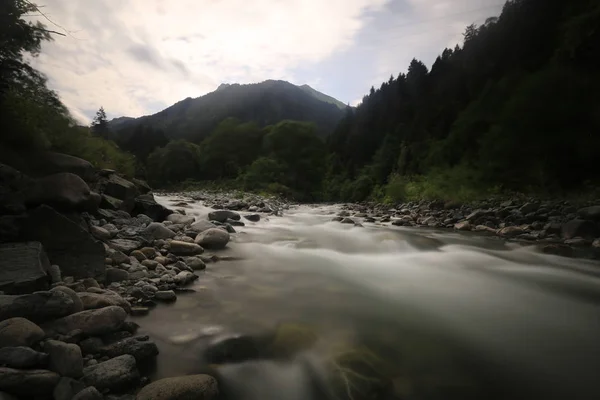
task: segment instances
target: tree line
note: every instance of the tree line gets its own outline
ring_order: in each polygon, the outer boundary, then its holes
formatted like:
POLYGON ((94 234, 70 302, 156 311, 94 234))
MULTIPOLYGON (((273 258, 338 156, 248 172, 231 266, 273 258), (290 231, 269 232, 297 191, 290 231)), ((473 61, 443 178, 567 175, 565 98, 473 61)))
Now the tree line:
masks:
MULTIPOLYGON (((27 86, 11 76, 2 52, 2 117, 14 125, 8 142, 15 146, 26 144, 85 154, 80 146, 111 148, 111 159, 121 159, 126 169, 147 179, 156 186, 169 187, 185 182, 227 182, 247 190, 271 191, 305 200, 324 201, 395 201, 421 198, 463 200, 512 191, 557 195, 584 190, 598 184, 598 153, 600 139, 600 3, 593 0, 509 0, 498 18, 490 18, 481 26, 471 25, 465 29, 463 44, 443 50, 430 68, 415 58, 406 72, 391 77, 377 89, 372 88, 357 108, 347 107, 343 119, 325 140, 313 124, 297 121, 283 121, 267 126, 230 118, 221 121, 208 136, 196 141, 172 140, 168 132, 149 124, 142 124, 126 131, 111 133, 102 108, 90 129, 75 126, 56 94, 48 90, 42 76, 23 63, 22 71, 31 76, 27 86)), ((39 44, 50 36, 30 26, 31 37, 13 51, 12 59, 22 63, 19 54, 39 52, 39 44)), ((27 4, 13 0, 11 4, 27 4)))

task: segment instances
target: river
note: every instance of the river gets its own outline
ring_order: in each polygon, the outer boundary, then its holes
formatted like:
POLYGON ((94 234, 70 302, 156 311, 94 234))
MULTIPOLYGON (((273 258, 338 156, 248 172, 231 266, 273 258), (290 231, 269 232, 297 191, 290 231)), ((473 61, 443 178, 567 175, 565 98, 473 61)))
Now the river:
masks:
MULTIPOLYGON (((255 360, 219 366, 219 374, 231 397, 240 400, 316 400, 322 397, 308 382, 323 374, 334 348, 365 348, 385 370, 392 387, 379 392, 386 399, 600 399, 600 271, 598 263, 547 255, 491 237, 443 231, 391 227, 365 223, 363 228, 330 221, 339 210, 338 206, 294 206, 280 217, 263 215, 259 222, 244 221, 247 226, 238 228, 226 250, 216 253, 229 259, 208 265, 191 288, 194 292, 180 295, 176 303, 156 307, 149 316, 136 318, 142 332, 151 336, 162 350, 152 375, 156 378, 202 372, 207 367, 202 353, 217 338, 234 334, 255 335, 288 324, 311 326, 318 335, 318 341, 300 356, 286 361, 255 360), (310 372, 304 367, 306 359, 311 364, 310 372)), ((185 212, 203 219, 210 209, 194 202, 185 212)), ((347 398, 361 399, 361 388, 349 388, 347 398)), ((157 196, 158 201, 170 207, 177 198, 157 196)))

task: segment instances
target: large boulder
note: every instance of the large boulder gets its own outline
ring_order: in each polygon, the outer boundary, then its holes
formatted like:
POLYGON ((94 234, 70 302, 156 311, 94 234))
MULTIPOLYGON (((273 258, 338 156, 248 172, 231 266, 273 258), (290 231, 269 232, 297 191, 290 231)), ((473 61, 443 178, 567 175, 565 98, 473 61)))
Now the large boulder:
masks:
POLYGON ((152 189, 146 181, 139 179, 135 178, 131 178, 131 182, 135 184, 138 190, 142 195, 150 193, 152 189))
POLYGON ((0 348, 8 347, 31 346, 43 339, 45 335, 44 331, 36 324, 22 317, 14 317, 0 322, 0 348))
POLYGON ((45 321, 69 315, 73 311, 75 304, 69 295, 59 291, 50 292, 44 291, 26 295, 0 295, 0 321, 16 317, 23 317, 35 322, 45 321))
POLYGON ((83 359, 81 350, 78 345, 54 340, 49 340, 44 343, 44 350, 49 354, 49 369, 63 376, 74 378, 78 378, 82 376, 83 372, 83 359))
POLYGON ((86 211, 93 212, 98 209, 100 201, 99 195, 91 192, 89 187, 85 181, 77 175, 70 173, 60 173, 51 175, 39 179, 25 191, 24 197, 26 205, 30 207, 35 207, 42 204, 45 204, 62 211, 86 211))
POLYGON ((44 325, 44 329, 46 333, 51 334, 55 333, 62 334, 66 334, 75 330, 79 329, 85 334, 90 336, 107 334, 117 331, 122 327, 127 315, 126 311, 122 307, 114 306, 91 310, 87 310, 61 318, 44 325))
POLYGON ((0 365, 12 368, 19 368, 24 369, 36 367, 47 362, 48 355, 43 353, 38 352, 28 347, 19 346, 17 347, 6 347, 0 348, 0 365))
POLYGON ((83 159, 65 154, 53 152, 44 152, 35 155, 34 157, 28 157, 28 161, 23 170, 33 176, 41 177, 58 173, 71 173, 76 175, 88 182, 95 178, 95 169, 91 163, 83 159))
POLYGON ((117 390, 125 388, 138 382, 140 377, 135 358, 131 355, 123 355, 98 364, 86 367, 83 372, 84 374, 82 381, 89 386, 93 386, 100 391, 109 390, 117 390))
POLYGON ((135 198, 140 194, 135 184, 115 174, 110 174, 109 176, 101 179, 98 183, 98 191, 103 194, 107 195, 122 201, 121 209, 130 213, 134 208, 135 204, 135 198))
POLYGON ((211 221, 215 221, 223 223, 227 221, 228 219, 236 221, 239 221, 241 218, 240 214, 236 212, 228 210, 217 210, 210 212, 208 215, 208 219, 211 221))
POLYGON ((15 294, 30 293, 34 291, 47 289, 49 285, 48 271, 50 267, 50 263, 41 243, 37 242, 26 242, 24 243, 12 243, 0 245, 0 290, 10 294, 15 294))
POLYGON ((66 377, 62 377, 59 381, 55 387, 53 391, 53 400, 71 400, 79 393, 85 389, 85 384, 79 381, 72 378, 66 377))
POLYGON ((217 381, 212 376, 201 374, 199 375, 191 375, 178 377, 166 378, 153 382, 142 389, 138 394, 136 400, 210 400, 218 398, 219 393, 217 381))
POLYGON ((6 215, 19 214, 25 211, 25 206, 23 200, 22 192, 32 185, 34 181, 29 177, 23 174, 19 171, 10 166, 0 163, 0 215, 8 214, 6 215))
POLYGON ((50 397, 54 389, 60 378, 58 374, 54 372, 46 370, 21 370, 4 367, 0 367, 0 391, 5 391, 11 394, 28 398, 35 397, 45 398, 50 397))
POLYGON ((173 211, 156 202, 153 195, 148 193, 139 196, 135 198, 134 203, 134 207, 132 211, 133 216, 134 215, 142 214, 146 215, 156 222, 161 222, 165 220, 169 215, 173 214, 173 211))
POLYGON ((53 209, 44 205, 30 212, 28 218, 22 221, 21 228, 21 235, 24 240, 35 240, 42 243, 51 263, 60 266, 63 276, 72 276, 76 278, 82 278, 93 277, 100 281, 104 280, 105 270, 104 257, 105 253, 103 244, 97 240, 81 226, 53 209))
POLYGON ((67 295, 71 298, 73 302, 73 306, 71 312, 72 313, 76 313, 84 310, 84 307, 82 302, 77 293, 72 289, 68 287, 64 286, 56 286, 49 290, 52 292, 59 291, 67 295))
POLYGON ((195 239, 195 243, 196 243, 205 248, 214 249, 222 249, 226 246, 230 239, 229 233, 222 229, 216 228, 212 228, 198 234, 195 239))
POLYGON ((576 237, 580 237, 584 238, 591 239, 595 238, 599 234, 598 227, 594 222, 587 220, 580 220, 576 219, 563 224, 561 230, 561 234, 564 239, 572 239, 576 237))
POLYGON ((73 396, 71 400, 103 400, 103 396, 95 387, 91 386, 84 389, 79 392, 74 396, 73 396))

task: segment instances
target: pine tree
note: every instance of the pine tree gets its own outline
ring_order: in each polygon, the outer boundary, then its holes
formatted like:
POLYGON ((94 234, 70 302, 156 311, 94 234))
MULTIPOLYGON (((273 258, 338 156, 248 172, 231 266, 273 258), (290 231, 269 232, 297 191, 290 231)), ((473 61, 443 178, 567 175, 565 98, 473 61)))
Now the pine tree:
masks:
POLYGON ((109 137, 110 131, 106 114, 104 108, 100 107, 95 116, 92 122, 91 127, 93 133, 97 136, 102 137, 106 139, 109 137))

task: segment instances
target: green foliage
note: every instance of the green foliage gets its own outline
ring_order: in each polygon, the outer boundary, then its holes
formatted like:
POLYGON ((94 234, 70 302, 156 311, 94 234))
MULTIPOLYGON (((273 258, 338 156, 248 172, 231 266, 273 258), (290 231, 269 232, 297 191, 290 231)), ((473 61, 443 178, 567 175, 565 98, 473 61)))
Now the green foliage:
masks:
POLYGON ((158 186, 173 185, 191 179, 198 179, 201 171, 200 158, 200 148, 195 144, 181 140, 171 142, 164 147, 157 149, 149 155, 147 166, 147 177, 150 183, 158 186))
POLYGON ((115 169, 127 175, 133 176, 135 161, 132 156, 122 151, 112 142, 92 136, 88 128, 78 126, 55 92, 47 88, 46 78, 26 63, 25 55, 35 56, 40 52, 42 42, 51 38, 42 23, 33 24, 22 19, 25 14, 37 12, 37 6, 27 1, 18 0, 2 1, 0 8, 0 118, 4 131, 0 137, 0 144, 5 150, 10 149, 18 154, 25 153, 36 150, 51 150, 61 152, 86 159, 99 168, 115 169))
POLYGON ((343 171, 327 173, 327 184, 346 182, 327 193, 327 197, 338 195, 338 200, 364 200, 366 188, 372 180, 371 198, 379 201, 424 198, 436 198, 458 200, 475 198, 498 189, 561 194, 567 191, 586 190, 586 182, 598 182, 596 153, 600 145, 600 122, 598 116, 600 105, 600 46, 600 4, 592 1, 530 0, 514 0, 506 3, 499 18, 490 18, 481 26, 471 25, 465 30, 463 46, 444 50, 430 70, 417 59, 411 62, 407 73, 383 83, 379 89, 372 88, 359 107, 346 115, 328 141, 329 149, 336 155, 336 163, 343 166, 343 171))

